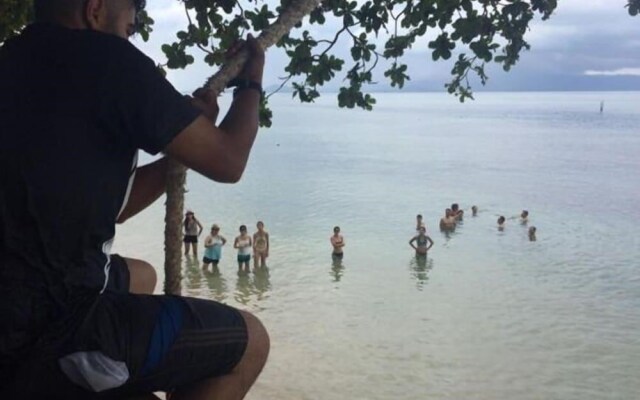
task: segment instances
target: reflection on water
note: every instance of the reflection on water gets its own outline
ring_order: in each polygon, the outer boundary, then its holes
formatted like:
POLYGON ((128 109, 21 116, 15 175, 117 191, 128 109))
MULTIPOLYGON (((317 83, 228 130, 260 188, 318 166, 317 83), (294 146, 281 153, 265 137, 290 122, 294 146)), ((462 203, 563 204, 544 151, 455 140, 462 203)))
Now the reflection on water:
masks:
POLYGON ((337 256, 334 254, 332 254, 332 262, 331 275, 333 278, 333 282, 339 282, 341 279, 344 273, 345 268, 343 264, 343 257, 337 256))
POLYGON ((256 297, 256 300, 260 301, 267 298, 266 294, 270 291, 271 288, 269 268, 265 266, 258 268, 254 270, 254 276, 253 274, 256 297))
POLYGON ((454 227, 448 228, 440 228, 440 231, 445 240, 445 245, 450 241, 455 234, 455 225, 454 227))
POLYGON ((429 278, 428 273, 433 267, 433 258, 430 258, 426 255, 416 255, 410 260, 409 266, 411 271, 411 275, 416 279, 416 286, 418 290, 422 290, 429 278))
POLYGON ((267 299, 271 289, 270 272, 268 267, 259 267, 252 272, 242 271, 238 271, 232 274, 237 274, 235 290, 231 293, 227 280, 219 267, 211 266, 205 270, 201 268, 197 259, 188 256, 184 263, 184 284, 186 295, 192 296, 209 298, 221 302, 225 302, 232 295, 234 300, 241 304, 246 305, 255 306, 255 303, 267 299))
POLYGON ((210 290, 210 296, 215 300, 220 302, 224 301, 227 297, 227 284, 225 278, 221 274, 218 268, 215 265, 211 271, 205 270, 204 269, 203 274, 207 282, 207 286, 210 290))
POLYGON ((243 271, 238 271, 237 275, 238 277, 236 284, 236 289, 234 293, 234 297, 237 302, 241 304, 246 305, 249 303, 252 291, 252 283, 250 277, 250 273, 243 271))
POLYGON ((238 271, 237 274, 236 289, 234 293, 234 299, 239 303, 245 305, 249 305, 254 295, 257 302, 268 298, 268 294, 271 288, 269 269, 266 266, 254 269, 253 274, 245 271, 238 271))
POLYGON ((190 256, 186 256, 184 262, 184 266, 186 282, 185 285, 187 290, 196 290, 202 287, 202 275, 199 266, 198 259, 194 257, 190 256))

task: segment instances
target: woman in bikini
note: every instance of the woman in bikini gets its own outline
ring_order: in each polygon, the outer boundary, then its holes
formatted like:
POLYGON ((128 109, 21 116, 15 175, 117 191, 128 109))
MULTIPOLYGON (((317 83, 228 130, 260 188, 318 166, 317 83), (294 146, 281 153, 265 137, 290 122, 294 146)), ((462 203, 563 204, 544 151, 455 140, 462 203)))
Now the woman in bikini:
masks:
POLYGON ((254 264, 254 269, 258 269, 258 266, 262 267, 266 267, 266 259, 269 254, 269 235, 264 229, 264 224, 261 220, 257 224, 258 231, 253 235, 254 264))
POLYGON ((433 246, 434 242, 430 237, 426 235, 426 231, 425 227, 421 227, 418 235, 414 236, 409 242, 410 246, 416 251, 416 256, 426 256, 429 249, 433 246), (416 245, 413 245, 415 241, 416 245))

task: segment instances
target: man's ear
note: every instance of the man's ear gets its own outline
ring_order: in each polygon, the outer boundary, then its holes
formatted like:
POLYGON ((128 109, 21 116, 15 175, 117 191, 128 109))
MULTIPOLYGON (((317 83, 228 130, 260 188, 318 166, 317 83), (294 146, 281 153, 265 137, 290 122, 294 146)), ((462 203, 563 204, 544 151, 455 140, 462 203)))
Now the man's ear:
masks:
POLYGON ((114 1, 112 0, 88 0, 83 11, 85 21, 90 29, 95 30, 101 31, 105 27, 108 16, 107 7, 107 1, 114 1))

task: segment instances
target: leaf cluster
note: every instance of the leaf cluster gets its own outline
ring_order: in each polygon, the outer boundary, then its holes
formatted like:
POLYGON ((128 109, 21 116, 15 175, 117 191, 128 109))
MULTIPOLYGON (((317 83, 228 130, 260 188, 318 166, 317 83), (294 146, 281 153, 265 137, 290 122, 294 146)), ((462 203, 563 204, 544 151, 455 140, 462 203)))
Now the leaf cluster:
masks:
MULTIPOLYGON (((484 85, 486 81, 485 66, 490 62, 495 62, 507 70, 517 63, 522 51, 530 48, 524 37, 536 13, 543 19, 549 18, 557 6, 557 0, 326 0, 291 32, 276 44, 288 55, 288 63, 284 69, 283 86, 291 81, 294 96, 305 102, 312 102, 319 96, 321 86, 341 76, 343 82, 338 93, 339 107, 371 109, 376 99, 363 91, 374 83, 374 69, 384 64, 383 76, 392 87, 402 88, 410 78, 409 67, 401 61, 407 51, 418 44, 427 49, 432 61, 448 60, 457 55, 451 71, 452 79, 444 87, 463 101, 472 96, 469 80, 470 73, 477 76, 484 85), (315 25, 330 24, 337 27, 332 37, 317 37, 315 25), (350 57, 343 57, 345 47, 350 57)), ((204 54, 204 61, 213 66, 223 64, 225 49, 249 31, 259 32, 274 21, 280 12, 291 0, 282 0, 275 8, 260 0, 182 0, 188 27, 177 33, 177 41, 163 46, 168 68, 184 68, 194 62, 191 50, 198 49, 204 54)))
POLYGON ((33 20, 33 12, 32 1, 18 0, 0 0, 0 44, 9 38, 20 32, 23 27, 33 20))

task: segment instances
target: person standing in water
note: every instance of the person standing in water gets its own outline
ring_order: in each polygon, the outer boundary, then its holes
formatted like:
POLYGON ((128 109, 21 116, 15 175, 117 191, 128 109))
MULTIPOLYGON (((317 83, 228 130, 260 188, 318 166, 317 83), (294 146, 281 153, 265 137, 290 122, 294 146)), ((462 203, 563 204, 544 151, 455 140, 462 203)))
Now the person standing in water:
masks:
POLYGON ((264 224, 262 221, 258 221, 257 226, 258 231, 253 235, 254 264, 254 268, 257 269, 259 265, 261 267, 266 267, 266 259, 269 255, 269 234, 264 229, 264 224))
POLYGON ((451 215, 458 221, 463 219, 463 217, 464 211, 460 209, 458 203, 453 203, 451 206, 451 215))
POLYGON ((500 216, 497 221, 498 226, 498 230, 502 231, 503 230, 504 230, 506 218, 504 216, 500 216))
POLYGON ((416 217, 416 232, 419 232, 421 227, 424 227, 425 225, 423 221, 423 216, 420 214, 419 213, 416 217))
POLYGON ((344 253, 343 252, 343 247, 345 246, 345 242, 343 237, 340 233, 340 226, 335 226, 333 230, 334 234, 330 238, 331 245, 333 246, 333 251, 332 256, 338 258, 342 258, 344 253))
POLYGON ((184 223, 184 229, 185 233, 184 238, 185 255, 189 255, 189 247, 191 247, 193 255, 197 258, 197 246, 198 238, 202 232, 203 228, 199 221, 196 218, 192 211, 187 211, 185 215, 184 223))
POLYGON ((202 269, 207 270, 209 264, 213 264, 213 269, 216 270, 218 266, 221 256, 222 246, 226 244, 227 240, 223 236, 219 234, 220 229, 218 225, 214 224, 211 228, 211 233, 206 238, 204 243, 205 249, 205 253, 203 258, 203 262, 202 269))
POLYGON ((440 229, 444 231, 451 231, 455 229, 456 225, 456 219, 452 214, 452 210, 450 209, 446 209, 445 211, 445 215, 440 221, 440 229))
POLYGON ((520 218, 521 225, 522 223, 524 225, 528 223, 528 219, 529 213, 527 210, 523 210, 520 216, 521 220, 520 218))
POLYGON ((424 226, 419 229, 419 234, 413 237, 409 242, 410 246, 416 251, 416 256, 426 256, 429 249, 433 246, 434 242, 430 237, 426 235, 426 229, 424 226), (413 245, 415 241, 416 245, 413 245))
POLYGON ((242 266, 245 265, 245 272, 249 272, 250 268, 249 265, 251 257, 252 243, 252 238, 247 233, 247 228, 244 224, 239 227, 240 235, 235 238, 234 244, 234 248, 238 249, 237 261, 238 261, 239 272, 243 271, 242 270, 242 266))
POLYGON ((471 207, 472 215, 473 217, 477 216, 478 208, 476 205, 474 205, 471 207))
POLYGON ((528 236, 530 241, 536 241, 536 235, 537 229, 535 226, 531 226, 528 230, 528 236))

